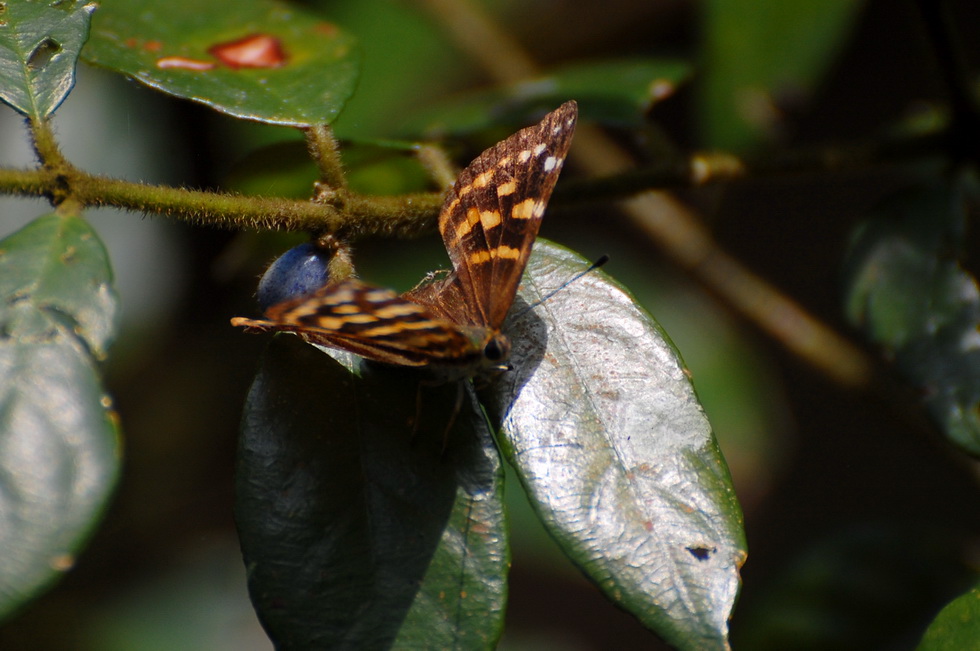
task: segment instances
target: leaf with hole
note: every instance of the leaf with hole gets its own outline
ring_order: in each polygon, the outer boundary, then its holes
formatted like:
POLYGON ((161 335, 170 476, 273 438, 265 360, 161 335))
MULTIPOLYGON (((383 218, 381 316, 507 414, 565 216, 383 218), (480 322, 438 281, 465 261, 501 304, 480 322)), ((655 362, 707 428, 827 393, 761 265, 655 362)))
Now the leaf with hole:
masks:
POLYGON ((0 7, 0 98, 16 110, 35 120, 40 120, 52 114, 64 100, 74 85, 76 64, 80 50, 88 37, 91 15, 96 8, 96 3, 82 5, 62 2, 26 2, 22 0, 4 2, 0 7))

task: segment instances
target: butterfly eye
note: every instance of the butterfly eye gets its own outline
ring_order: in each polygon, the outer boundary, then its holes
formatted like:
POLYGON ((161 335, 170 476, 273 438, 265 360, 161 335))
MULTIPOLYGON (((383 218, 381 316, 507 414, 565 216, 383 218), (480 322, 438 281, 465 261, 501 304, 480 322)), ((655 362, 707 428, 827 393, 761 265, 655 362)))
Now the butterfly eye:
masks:
POLYGON ((484 347, 483 353, 486 360, 495 363, 503 362, 509 355, 510 347, 508 340, 502 335, 498 334, 490 339, 484 347))

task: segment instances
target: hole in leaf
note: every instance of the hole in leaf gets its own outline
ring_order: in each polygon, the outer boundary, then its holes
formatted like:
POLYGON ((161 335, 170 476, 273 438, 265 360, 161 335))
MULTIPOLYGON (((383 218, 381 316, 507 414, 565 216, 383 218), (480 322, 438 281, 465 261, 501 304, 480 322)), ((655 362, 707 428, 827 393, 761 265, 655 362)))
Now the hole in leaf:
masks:
POLYGON ((279 67, 285 64, 287 57, 282 47, 280 40, 267 34, 253 34, 237 40, 215 45, 208 49, 208 52, 216 57, 223 63, 232 69, 247 68, 272 68, 279 67))
POLYGON ((697 560, 702 561, 708 560, 711 555, 717 552, 717 548, 715 547, 695 546, 686 548, 697 560))
POLYGON ((61 45, 47 37, 30 55, 27 63, 28 67, 34 70, 38 70, 45 67, 61 49, 61 45))

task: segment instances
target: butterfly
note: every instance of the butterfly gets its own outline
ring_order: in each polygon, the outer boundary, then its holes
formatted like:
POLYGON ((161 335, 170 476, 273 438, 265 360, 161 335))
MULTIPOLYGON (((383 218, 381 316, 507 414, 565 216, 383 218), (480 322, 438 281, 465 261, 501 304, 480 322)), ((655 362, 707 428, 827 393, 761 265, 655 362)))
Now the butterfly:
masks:
POLYGON ((577 117, 577 104, 571 100, 545 116, 537 125, 525 128, 483 152, 460 173, 440 210, 438 226, 454 268, 440 277, 434 274, 403 295, 353 279, 327 284, 311 294, 270 306, 261 321, 236 317, 231 324, 257 330, 280 330, 298 333, 312 343, 349 351, 371 360, 395 365, 432 368, 450 379, 475 376, 505 368, 511 345, 500 329, 512 305, 544 213, 570 145, 577 117))

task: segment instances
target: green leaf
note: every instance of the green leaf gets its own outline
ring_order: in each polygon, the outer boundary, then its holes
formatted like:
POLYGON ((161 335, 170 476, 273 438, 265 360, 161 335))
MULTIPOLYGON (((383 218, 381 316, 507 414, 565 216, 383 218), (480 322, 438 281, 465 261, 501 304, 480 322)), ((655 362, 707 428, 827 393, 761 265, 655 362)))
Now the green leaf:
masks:
POLYGON ((359 69, 359 60, 354 39, 335 25, 291 5, 265 0, 236 1, 232 12, 227 3, 204 0, 176 0, 163 4, 154 0, 106 0, 93 23, 92 38, 83 55, 86 61, 129 75, 147 85, 173 95, 199 102, 232 116, 270 123, 300 126, 331 123, 354 91, 359 69), (280 65, 235 66, 213 48, 254 36, 269 37, 280 45, 283 57, 280 65))
POLYGON ((916 651, 960 651, 966 649, 976 648, 980 639, 980 584, 954 600, 942 609, 930 625, 916 651))
MULTIPOLYGON (((727 649, 728 622, 739 587, 739 569, 746 556, 741 514, 727 469, 677 352, 656 323, 610 278, 598 271, 582 277, 530 311, 516 310, 506 329, 512 340, 514 370, 500 378, 487 398, 489 412, 503 423, 504 453, 516 470, 545 526, 569 556, 614 601, 679 649, 727 649)), ((588 266, 588 262, 570 251, 538 239, 523 282, 522 298, 533 303, 588 266)))
POLYGON ((882 348, 909 380, 918 387, 932 417, 953 441, 975 456, 980 454, 980 339, 976 333, 980 322, 980 295, 975 278, 962 269, 957 258, 962 250, 966 215, 962 191, 954 184, 945 183, 906 190, 882 202, 859 230, 845 266, 847 316, 851 322, 882 348))
POLYGON ((278 648, 491 648, 501 631, 509 557, 502 508, 502 469, 483 417, 469 396, 447 437, 458 385, 429 386, 414 372, 358 362, 343 352, 327 355, 287 334, 274 338, 251 389, 244 412, 238 463, 236 516, 249 577, 249 589, 260 618, 278 648), (413 420, 418 409, 422 418, 413 436, 413 420))
POLYGON ((111 273, 104 249, 94 232, 80 218, 51 215, 41 218, 0 242, 0 473, 0 618, 9 614, 72 566, 75 554, 99 516, 117 476, 119 459, 117 426, 110 401, 102 389, 95 357, 101 357, 113 336, 117 314, 116 299, 110 284, 111 273))
POLYGON ((404 132, 435 137, 467 134, 503 124, 525 124, 539 119, 541 115, 571 98, 577 100, 582 118, 614 126, 636 128, 643 125, 645 114, 654 103, 668 96, 691 75, 691 66, 684 61, 656 59, 630 59, 586 63, 559 69, 546 76, 505 87, 467 94, 454 101, 442 102, 439 106, 421 114, 406 125, 404 132))
POLYGON ((779 129, 780 104, 786 99, 798 99, 810 94, 844 43, 863 3, 853 0, 800 0, 776 2, 760 2, 756 0, 711 0, 704 6, 705 32, 703 94, 700 117, 706 146, 728 149, 743 148, 779 129))
POLYGON ((55 1, 43 2, 20 0, 10 0, 0 5, 0 98, 16 110, 37 121, 47 117, 57 109, 74 86, 76 62, 81 48, 88 37, 90 17, 97 5, 93 3, 82 5, 72 2, 55 1))

